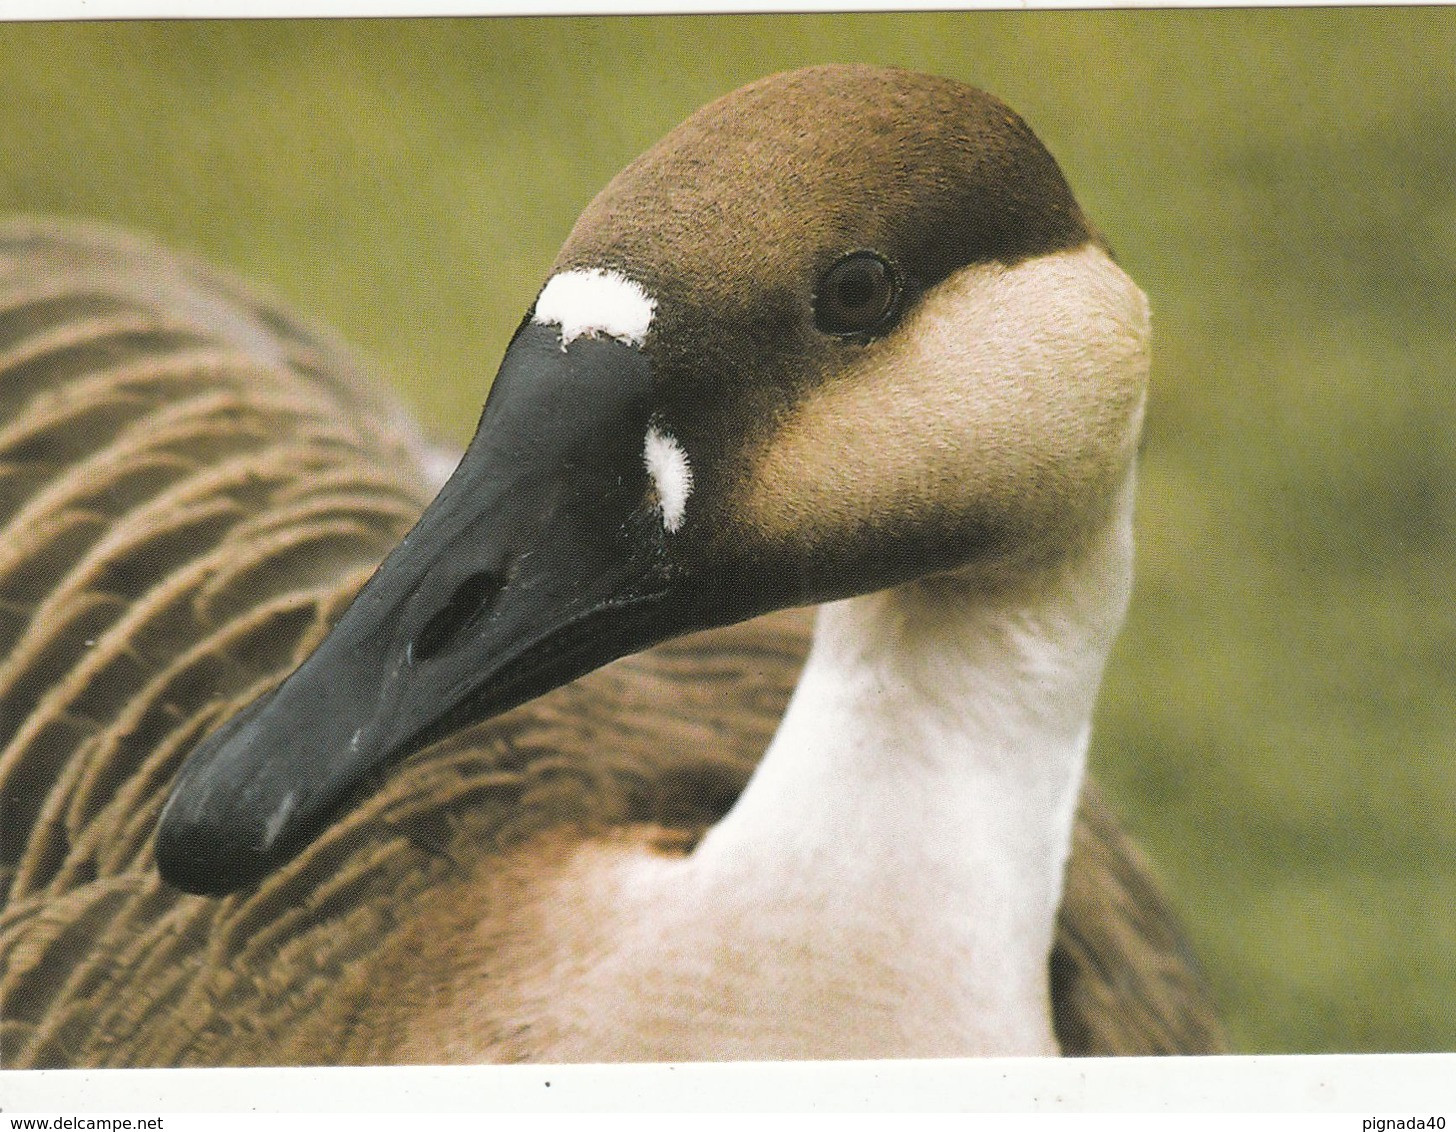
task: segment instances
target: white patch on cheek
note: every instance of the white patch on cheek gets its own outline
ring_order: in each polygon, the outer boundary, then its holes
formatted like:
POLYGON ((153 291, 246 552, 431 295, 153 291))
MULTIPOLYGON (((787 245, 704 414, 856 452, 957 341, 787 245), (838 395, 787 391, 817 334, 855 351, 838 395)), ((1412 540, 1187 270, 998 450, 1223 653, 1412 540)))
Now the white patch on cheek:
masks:
POLYGON ((684 520, 686 504, 693 487, 693 475, 686 453, 672 436, 653 426, 646 433, 643 455, 644 464, 653 482, 657 494, 665 528, 670 534, 679 530, 684 520))
POLYGON ((656 309, 656 302, 640 284, 615 271, 598 269, 563 271, 549 280, 538 297, 533 315, 533 322, 543 325, 560 325, 562 349, 578 337, 603 335, 633 346, 642 346, 656 309))

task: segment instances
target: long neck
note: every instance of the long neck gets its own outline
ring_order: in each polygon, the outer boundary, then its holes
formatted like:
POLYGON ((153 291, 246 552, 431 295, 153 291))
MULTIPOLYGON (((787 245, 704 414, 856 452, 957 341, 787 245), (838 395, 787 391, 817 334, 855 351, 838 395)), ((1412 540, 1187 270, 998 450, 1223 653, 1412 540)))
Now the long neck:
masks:
POLYGON ((1047 968, 1097 689, 1106 658, 1125 611, 1131 578, 1130 481, 1111 519, 1075 558, 1020 581, 1014 589, 990 587, 970 575, 941 576, 822 608, 807 668, 776 738, 739 804, 702 844, 698 857, 721 880, 758 890, 764 920, 774 922, 774 904, 785 905, 784 926, 806 907, 822 912, 816 931, 833 935, 830 946, 883 948, 874 962, 890 994, 932 983, 972 1049, 938 1049, 939 1035, 905 1035, 910 1052, 1054 1053, 1048 1009, 1047 968))

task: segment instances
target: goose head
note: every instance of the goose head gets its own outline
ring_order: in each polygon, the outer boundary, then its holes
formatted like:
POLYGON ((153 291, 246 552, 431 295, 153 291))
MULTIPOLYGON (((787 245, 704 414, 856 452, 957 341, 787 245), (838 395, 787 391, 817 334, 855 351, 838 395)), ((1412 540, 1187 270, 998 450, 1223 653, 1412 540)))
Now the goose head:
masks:
POLYGON ((317 650, 290 678, 207 739, 185 764, 161 819, 157 854, 164 877, 191 892, 222 893, 250 884, 295 854, 386 768, 447 733, 510 708, 619 657, 673 636, 783 608, 878 591, 938 572, 959 571, 990 593, 1018 586, 1105 524, 1133 462, 1148 367, 1146 299, 1112 260, 1050 155, 1024 122, 994 97, 952 80, 868 66, 831 66, 768 77, 706 106, 619 174, 584 211, 506 352, 472 443, 445 488, 317 650))

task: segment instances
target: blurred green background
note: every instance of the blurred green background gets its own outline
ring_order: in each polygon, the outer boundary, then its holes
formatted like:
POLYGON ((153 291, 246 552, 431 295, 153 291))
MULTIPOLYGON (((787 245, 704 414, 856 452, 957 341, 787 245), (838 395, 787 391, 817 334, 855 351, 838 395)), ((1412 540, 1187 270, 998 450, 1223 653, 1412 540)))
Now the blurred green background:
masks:
POLYGON ((1409 8, 891 15, 0 26, 0 208, 105 218, 162 236, 264 283, 371 354, 440 435, 464 442, 503 348, 579 209, 618 168, 701 103, 766 72, 820 61, 875 60, 957 76, 998 92, 1032 122, 1154 305, 1157 350, 1141 480, 1139 581, 1130 623, 1109 671, 1093 765, 1175 894, 1242 1052, 1456 1050, 1456 611, 1452 580, 1456 504, 1456 9, 1409 8))

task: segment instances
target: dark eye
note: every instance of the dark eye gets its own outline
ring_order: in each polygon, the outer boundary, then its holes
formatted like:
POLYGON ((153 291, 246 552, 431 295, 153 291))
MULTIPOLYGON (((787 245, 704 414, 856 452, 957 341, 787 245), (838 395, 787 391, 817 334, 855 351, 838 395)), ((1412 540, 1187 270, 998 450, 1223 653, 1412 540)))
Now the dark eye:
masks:
POLYGON ((901 287, 893 266, 877 253, 859 250, 846 256, 832 266, 821 279, 815 298, 815 322, 819 329, 827 333, 842 336, 870 334, 887 327, 896 313, 901 287))

